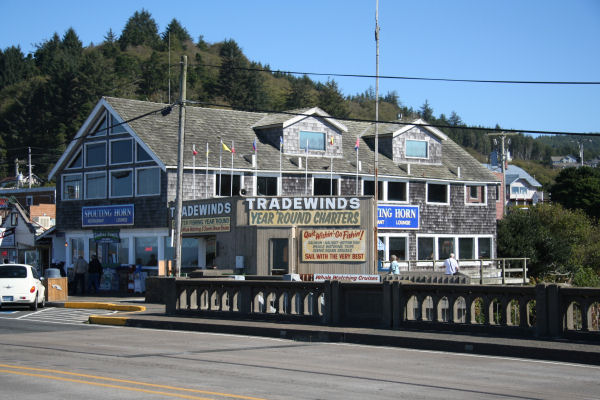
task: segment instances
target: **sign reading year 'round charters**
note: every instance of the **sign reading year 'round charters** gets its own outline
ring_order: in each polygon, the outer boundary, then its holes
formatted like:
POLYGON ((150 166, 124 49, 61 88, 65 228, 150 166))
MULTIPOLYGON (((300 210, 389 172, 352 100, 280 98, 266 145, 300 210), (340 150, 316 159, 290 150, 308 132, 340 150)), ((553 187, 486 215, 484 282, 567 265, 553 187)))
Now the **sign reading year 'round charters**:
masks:
POLYGON ((304 230, 301 232, 302 244, 302 261, 345 262, 364 262, 366 259, 366 237, 365 230, 359 229, 316 229, 314 230, 304 230))

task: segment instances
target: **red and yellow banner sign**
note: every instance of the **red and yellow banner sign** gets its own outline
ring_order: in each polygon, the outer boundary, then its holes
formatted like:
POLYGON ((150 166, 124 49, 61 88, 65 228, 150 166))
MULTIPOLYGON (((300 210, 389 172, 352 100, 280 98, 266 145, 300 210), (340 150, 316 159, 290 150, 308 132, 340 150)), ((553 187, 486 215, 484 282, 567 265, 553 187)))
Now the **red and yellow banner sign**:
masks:
POLYGON ((362 262, 366 260, 366 231, 359 229, 320 229, 316 230, 304 230, 301 232, 302 242, 302 261, 342 262, 362 262))

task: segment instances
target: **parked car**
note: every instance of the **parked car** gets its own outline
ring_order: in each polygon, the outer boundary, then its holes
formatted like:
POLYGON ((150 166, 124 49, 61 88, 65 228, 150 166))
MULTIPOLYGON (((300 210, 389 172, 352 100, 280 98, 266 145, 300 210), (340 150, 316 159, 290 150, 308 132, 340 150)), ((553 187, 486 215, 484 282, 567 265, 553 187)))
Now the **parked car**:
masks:
POLYGON ((27 305, 33 310, 37 310, 38 306, 45 307, 45 288, 42 283, 43 278, 40 278, 38 271, 32 266, 24 264, 0 264, 0 307, 10 305, 27 305))

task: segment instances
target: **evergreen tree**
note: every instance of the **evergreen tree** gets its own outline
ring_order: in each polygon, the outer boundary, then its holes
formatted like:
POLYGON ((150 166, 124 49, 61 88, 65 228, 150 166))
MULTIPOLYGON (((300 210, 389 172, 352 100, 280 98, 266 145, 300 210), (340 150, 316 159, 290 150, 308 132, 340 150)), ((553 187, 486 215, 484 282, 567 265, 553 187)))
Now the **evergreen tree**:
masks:
POLYGON ((125 50, 129 46, 133 46, 146 45, 153 48, 157 45, 160 39, 158 33, 158 27, 156 22, 148 11, 143 9, 140 11, 136 11, 133 16, 129 18, 119 39, 121 50, 125 50))
POLYGON ((332 116, 340 118, 346 118, 349 114, 349 110, 343 97, 338 88, 337 83, 333 80, 328 80, 326 84, 320 84, 317 89, 318 91, 318 97, 317 101, 318 106, 332 116))
POLYGON ((290 82, 290 88, 285 97, 284 107, 289 110, 294 109, 311 107, 316 103, 313 95, 312 82, 306 74, 302 78, 296 79, 292 79, 290 82))
POLYGON ((0 50, 0 88, 14 84, 35 75, 35 65, 31 56, 24 56, 19 46, 12 46, 5 49, 4 52, 0 50))
POLYGON ((579 168, 566 168, 561 171, 557 177, 550 191, 552 201, 560 204, 569 209, 580 209, 590 216, 596 218, 600 218, 600 168, 581 167, 579 168))
POLYGON ((141 68, 142 80, 139 87, 140 93, 144 95, 147 100, 153 95, 160 91, 164 91, 165 85, 167 81, 167 67, 160 61, 160 57, 157 52, 153 52, 149 60, 146 61, 141 64, 141 68))
POLYGON ((419 114, 421 118, 428 122, 433 121, 434 116, 433 115, 433 110, 430 106, 427 99, 425 102, 421 107, 419 111, 419 114))
POLYGON ((164 33, 162 34, 163 48, 168 49, 169 43, 169 39, 170 41, 171 49, 186 49, 185 41, 192 41, 192 39, 188 32, 176 19, 172 19, 172 20, 167 27, 164 33))

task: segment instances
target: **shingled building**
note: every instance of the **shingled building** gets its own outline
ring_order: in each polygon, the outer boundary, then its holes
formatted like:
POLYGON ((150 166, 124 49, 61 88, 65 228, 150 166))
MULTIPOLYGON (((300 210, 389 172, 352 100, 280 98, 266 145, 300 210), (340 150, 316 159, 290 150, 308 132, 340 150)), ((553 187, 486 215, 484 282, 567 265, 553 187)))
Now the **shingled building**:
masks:
MULTIPOLYGON (((194 107, 186 107, 183 200, 183 266, 187 268, 242 268, 249 274, 332 272, 372 272, 374 253, 374 153, 375 123, 337 120, 317 107, 273 114, 194 107)), ((70 264, 80 253, 87 259, 97 254, 106 266, 141 264, 153 268, 172 257, 171 224, 176 187, 177 163, 178 109, 169 112, 166 104, 105 97, 99 101, 51 172, 50 178, 56 178, 57 208, 55 255, 70 264)), ((462 260, 495 257, 497 177, 439 130, 418 120, 379 124, 378 191, 378 259, 387 260, 394 254, 401 260, 443 259, 453 252, 462 260)))

